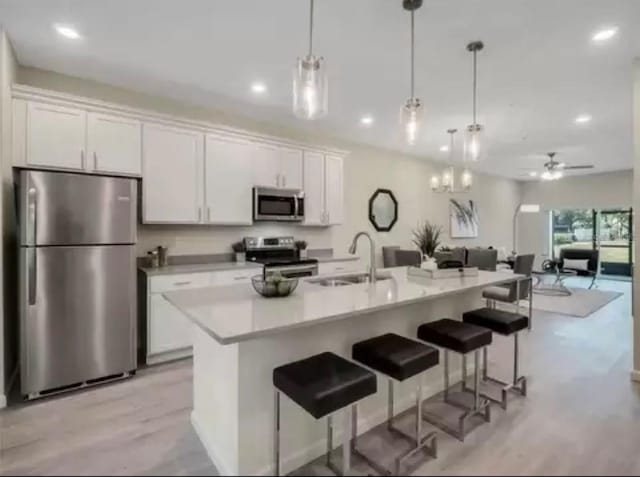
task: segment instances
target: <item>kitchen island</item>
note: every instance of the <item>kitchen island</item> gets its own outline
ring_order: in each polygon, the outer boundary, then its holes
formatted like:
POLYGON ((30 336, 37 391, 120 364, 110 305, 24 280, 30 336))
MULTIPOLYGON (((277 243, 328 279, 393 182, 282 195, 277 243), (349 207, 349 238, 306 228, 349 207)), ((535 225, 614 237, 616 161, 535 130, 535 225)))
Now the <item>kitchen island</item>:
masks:
MULTIPOLYGON (((194 364, 194 402, 192 423, 211 459, 222 475, 263 475, 272 473, 273 423, 273 401, 272 370, 276 367, 326 350, 350 358, 352 343, 388 332, 414 337, 419 324, 444 317, 459 318, 463 312, 482 305, 481 291, 484 287, 511 282, 521 277, 510 272, 479 272, 478 276, 436 280, 408 277, 406 267, 380 270, 387 278, 372 284, 364 283, 335 287, 322 286, 316 278, 302 280, 294 293, 286 298, 262 298, 248 284, 168 292, 163 295, 193 322, 194 364)), ((282 407, 281 457, 283 471, 288 472, 325 453, 326 426, 323 420, 316 421, 285 397, 282 407)), ((362 403, 359 413, 359 430, 363 433, 386 419, 386 395, 380 392, 362 403)), ((416 377, 397 386, 396 412, 400 412, 413 404, 416 377)), ((442 368, 436 367, 423 375, 426 397, 442 390, 442 368)), ((341 442, 337 433, 335 442, 341 442)))

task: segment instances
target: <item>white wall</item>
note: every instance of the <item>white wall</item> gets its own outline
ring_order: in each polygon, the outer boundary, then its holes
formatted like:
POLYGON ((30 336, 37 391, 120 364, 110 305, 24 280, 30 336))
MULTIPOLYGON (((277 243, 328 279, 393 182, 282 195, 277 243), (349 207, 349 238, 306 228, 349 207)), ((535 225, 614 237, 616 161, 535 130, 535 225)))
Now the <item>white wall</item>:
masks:
POLYGON ((13 308, 9 304, 11 300, 5 301, 5 296, 9 296, 13 289, 10 273, 15 270, 15 257, 5 252, 12 244, 12 211, 13 199, 9 185, 11 180, 11 85, 15 78, 16 68, 15 57, 8 39, 4 31, 0 30, 0 177, 2 190, 0 196, 0 224, 2 224, 2 237, 3 245, 0 249, 0 262, 3 272, 0 276, 0 409, 6 404, 5 393, 5 383, 10 377, 10 372, 14 367, 16 349, 13 337, 16 329, 16 321, 12 315, 13 308))
MULTIPOLYGON (((19 68, 18 82, 29 85, 182 116, 219 123, 283 137, 348 150, 350 154, 345 161, 345 219, 343 225, 330 228, 312 228, 291 226, 263 225, 251 227, 141 226, 139 230, 139 256, 158 244, 169 246, 172 254, 214 253, 229 252, 231 243, 245 235, 289 233, 308 241, 311 248, 333 247, 337 253, 345 253, 352 237, 359 230, 375 231, 368 221, 368 198, 378 188, 391 188, 399 202, 399 221, 390 233, 376 233, 377 245, 394 244, 411 247, 411 232, 421 220, 427 219, 442 225, 448 237, 448 197, 429 191, 429 179, 432 173, 442 168, 424 159, 402 155, 395 152, 348 142, 329 137, 285 129, 274 124, 266 124, 157 97, 33 68, 19 68)), ((515 181, 487 176, 478 176, 473 192, 469 196, 478 202, 480 217, 480 238, 465 240, 445 240, 454 244, 508 246, 511 239, 511 216, 520 198, 520 184, 515 181)), ((367 255, 366 247, 362 247, 361 254, 367 255)))
POLYGON ((617 171, 615 172, 580 176, 566 177, 561 180, 545 182, 539 181, 524 182, 521 189, 522 193, 522 202, 529 204, 540 204, 541 212, 537 214, 520 214, 518 224, 518 252, 536 253, 537 263, 549 256, 550 252, 549 247, 550 232, 549 227, 549 211, 554 209, 571 208, 595 209, 618 208, 628 208, 632 206, 633 184, 633 175, 631 171, 617 171))
MULTIPOLYGON (((635 154, 633 179, 634 183, 633 194, 633 204, 635 212, 640 210, 640 58, 634 59, 634 136, 635 154)), ((632 378, 637 381, 640 381, 640 267, 636 266, 634 272, 632 311, 634 319, 634 349, 632 378)), ((640 258, 640 241, 637 233, 634 234, 635 246, 635 256, 640 258)), ((640 228, 637 224, 634 230, 638 231, 640 228)), ((636 213, 633 218, 637 217, 636 213)))

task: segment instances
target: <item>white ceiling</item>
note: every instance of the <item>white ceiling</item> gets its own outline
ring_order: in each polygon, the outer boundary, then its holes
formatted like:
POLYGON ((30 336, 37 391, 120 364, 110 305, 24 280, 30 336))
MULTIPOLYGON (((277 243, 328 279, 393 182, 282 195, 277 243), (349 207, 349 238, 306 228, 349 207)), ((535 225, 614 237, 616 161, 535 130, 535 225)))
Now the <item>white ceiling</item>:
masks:
POLYGON ((317 0, 314 51, 326 58, 330 71, 329 117, 313 123, 295 119, 291 112, 291 71, 296 57, 307 52, 308 2, 301 0, 46 0, 0 0, 0 21, 12 40, 19 63, 162 95, 263 120, 339 136, 346 139, 442 160, 448 155, 438 149, 447 142, 446 129, 471 123, 471 57, 464 47, 471 40, 483 39, 486 48, 479 56, 479 119, 486 127, 489 156, 477 169, 517 178, 526 178, 522 168, 543 167, 545 151, 560 151, 559 160, 572 164, 595 163, 596 169, 572 174, 632 168, 632 58, 640 55, 640 0, 426 0, 416 15, 416 93, 425 103, 426 121, 416 146, 405 146, 398 120, 400 107, 409 95, 409 15, 401 7, 401 0, 317 0), (619 34, 610 41, 596 46, 590 39, 593 33, 611 24, 619 27, 619 34), (62 38, 52 30, 53 23, 72 24, 83 36, 78 42, 62 38), (268 94, 257 99, 250 91, 251 82, 259 79, 268 85, 268 94), (584 112, 594 116, 590 124, 576 125, 573 119, 584 112), (376 122, 367 129, 358 120, 365 113, 373 115, 376 122))

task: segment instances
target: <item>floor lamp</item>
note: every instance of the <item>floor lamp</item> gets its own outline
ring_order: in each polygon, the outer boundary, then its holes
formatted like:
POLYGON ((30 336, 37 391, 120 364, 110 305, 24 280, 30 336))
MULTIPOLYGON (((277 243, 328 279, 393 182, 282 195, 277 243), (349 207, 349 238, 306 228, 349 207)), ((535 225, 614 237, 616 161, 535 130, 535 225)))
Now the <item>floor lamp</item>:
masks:
POLYGON ((516 248, 517 237, 517 233, 518 217, 520 213, 540 213, 540 204, 519 204, 516 208, 514 213, 513 222, 513 232, 512 239, 513 237, 512 251, 512 255, 515 257, 517 253, 516 248))

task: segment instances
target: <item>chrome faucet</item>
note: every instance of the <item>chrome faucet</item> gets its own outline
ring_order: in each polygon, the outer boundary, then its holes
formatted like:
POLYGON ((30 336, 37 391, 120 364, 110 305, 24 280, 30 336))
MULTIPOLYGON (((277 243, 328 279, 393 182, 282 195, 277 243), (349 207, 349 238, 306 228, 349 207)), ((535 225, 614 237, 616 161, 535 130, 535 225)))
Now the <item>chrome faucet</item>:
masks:
POLYGON ((357 250, 357 244, 358 240, 361 236, 365 236, 368 238, 370 246, 370 256, 369 279, 369 283, 375 283, 377 274, 375 255, 375 243, 370 234, 365 231, 361 231, 356 234, 349 248, 349 254, 355 254, 357 250))

